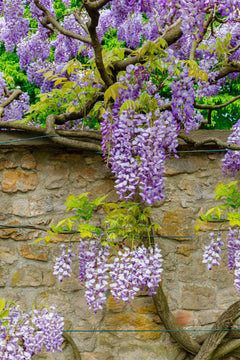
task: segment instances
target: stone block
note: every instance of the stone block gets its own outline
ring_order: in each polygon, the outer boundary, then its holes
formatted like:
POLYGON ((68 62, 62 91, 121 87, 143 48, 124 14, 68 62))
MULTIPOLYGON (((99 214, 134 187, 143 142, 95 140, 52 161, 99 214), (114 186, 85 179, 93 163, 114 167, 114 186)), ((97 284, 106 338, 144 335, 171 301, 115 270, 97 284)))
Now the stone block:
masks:
POLYGON ((45 188, 48 189, 56 189, 60 188, 65 184, 68 179, 69 175, 69 171, 64 167, 60 164, 55 164, 57 165, 51 166, 49 167, 46 179, 45 180, 45 188))
POLYGON ((18 269, 17 270, 13 275, 12 280, 12 287, 29 287, 48 286, 52 286, 54 285, 56 281, 56 277, 52 274, 52 271, 50 271, 44 268, 40 268, 35 265, 29 265, 18 269))
POLYGON ((86 301, 85 294, 84 290, 80 290, 75 292, 71 294, 71 298, 70 298, 72 309, 74 309, 75 315, 76 315, 78 320, 87 325, 90 326, 90 329, 95 328, 95 329, 99 328, 104 316, 104 311, 99 311, 95 314, 93 310, 89 310, 89 307, 86 301))
POLYGON ((184 285, 182 288, 181 304, 182 304, 183 309, 190 310, 214 309, 216 308, 216 290, 211 288, 193 285, 184 285))
POLYGON ((92 353, 88 352, 81 353, 81 359, 84 360, 114 360, 114 358, 112 354, 110 352, 106 351, 107 352, 96 352, 92 353))
POLYGON ((219 317, 222 313, 222 311, 216 311, 210 310, 212 311, 202 311, 198 313, 197 319, 199 323, 199 325, 208 325, 216 322, 219 317))
POLYGON ((0 158, 0 170, 6 169, 10 169, 18 167, 16 166, 18 165, 14 162, 5 158, 0 158))
MULTIPOLYGON (((98 184, 98 185, 93 183, 90 189, 90 194, 91 194, 90 198, 92 197, 94 198, 98 196, 103 196, 108 194, 113 191, 115 193, 114 182, 110 180, 105 180, 98 184)), ((107 201, 109 201, 108 198, 107 201)))
POLYGON ((179 325, 184 327, 187 326, 191 326, 195 325, 194 322, 194 313, 191 311, 182 310, 178 309, 178 310, 173 311, 173 314, 175 318, 179 325))
POLYGON ((12 210, 14 215, 20 216, 23 217, 29 217, 43 215, 47 212, 50 212, 54 210, 54 206, 51 197, 45 197, 45 195, 33 195, 35 196, 25 199, 21 198, 19 199, 15 199, 13 202, 13 208, 12 210))
POLYGON ((24 169, 30 170, 31 169, 35 169, 36 167, 36 162, 34 156, 32 154, 28 154, 24 156, 23 157, 21 160, 21 167, 24 169))
POLYGON ((0 287, 5 287, 7 282, 9 273, 9 269, 8 269, 7 265, 3 264, 5 265, 0 266, 0 287))
POLYGON ((88 166, 82 162, 80 163, 72 169, 70 177, 74 182, 75 184, 75 181, 79 184, 87 183, 93 181, 95 181, 98 177, 98 175, 96 169, 95 170, 94 166, 88 166))
POLYGON ((126 305, 127 304, 123 301, 122 300, 118 301, 114 299, 112 295, 110 297, 109 295, 108 302, 108 310, 115 313, 119 313, 123 311, 126 305))
POLYGON ((120 360, 172 360, 176 359, 177 355, 179 352, 179 348, 174 344, 165 342, 163 343, 159 342, 154 342, 154 345, 150 343, 145 342, 144 344, 131 344, 121 343, 120 345, 117 359, 120 360))
POLYGON ((130 301, 130 305, 132 309, 133 310, 141 314, 156 314, 156 308, 153 302, 153 301, 152 297, 148 296, 139 296, 141 297, 137 297, 130 301))
POLYGON ((194 156, 188 157, 184 156, 177 159, 173 158, 171 158, 171 160, 167 159, 166 164, 166 175, 169 176, 183 174, 191 174, 201 169, 202 170, 207 168, 208 167, 208 163, 209 161, 207 157, 194 156))
POLYGON ((38 231, 25 229, 21 228, 17 228, 22 226, 21 225, 18 221, 14 221, 9 223, 6 225, 14 226, 15 224, 16 228, 4 228, 0 229, 0 239, 10 239, 18 241, 22 241, 35 239, 38 237, 39 233, 38 231))
POLYGON ((171 211, 165 212, 164 216, 162 218, 162 222, 160 223, 161 229, 157 231, 157 233, 165 236, 169 235, 170 236, 181 236, 181 238, 176 237, 175 241, 176 240, 180 241, 188 239, 183 237, 186 236, 191 236, 196 235, 193 233, 192 226, 192 221, 193 215, 192 211, 188 209, 184 209, 176 208, 176 210, 175 211, 171 211))
POLYGON ((19 191, 23 192, 27 192, 31 190, 34 190, 39 182, 38 174, 34 173, 26 173, 18 170, 14 170, 9 172, 5 172, 3 176, 2 187, 2 191, 5 192, 15 192, 19 191))
POLYGON ((41 261, 45 261, 44 262, 48 261, 49 248, 45 246, 41 245, 34 244, 30 245, 25 244, 23 245, 22 245, 20 250, 21 254, 24 258, 41 261))
POLYGON ((104 329, 109 330, 130 330, 130 332, 120 332, 114 333, 115 336, 122 337, 134 337, 140 340, 148 340, 146 341, 154 340, 160 338, 161 333, 156 331, 131 332, 131 330, 159 330, 159 328, 156 323, 155 323, 144 316, 139 314, 121 314, 117 315, 111 316, 106 316, 104 323, 104 329))
POLYGON ((11 248, 10 249, 6 248, 1 248, 0 251, 0 262, 4 262, 11 265, 16 261, 17 261, 18 257, 15 249, 11 248))

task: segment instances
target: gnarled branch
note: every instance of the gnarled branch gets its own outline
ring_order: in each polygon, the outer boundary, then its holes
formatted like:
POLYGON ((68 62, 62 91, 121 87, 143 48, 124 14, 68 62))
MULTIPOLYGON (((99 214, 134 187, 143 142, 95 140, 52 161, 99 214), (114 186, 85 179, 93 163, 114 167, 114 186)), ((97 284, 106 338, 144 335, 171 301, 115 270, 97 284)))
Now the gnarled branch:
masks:
POLYGON ((182 327, 178 324, 175 318, 171 312, 169 308, 167 300, 164 293, 161 285, 158 286, 157 293, 153 296, 153 300, 156 307, 157 312, 165 327, 167 329, 180 330, 171 332, 171 335, 176 342, 183 348, 192 354, 197 354, 200 349, 200 346, 197 341, 196 341, 189 336, 187 332, 182 331, 182 327))
POLYGON ((76 344, 73 339, 69 334, 63 333, 63 335, 62 335, 65 340, 71 345, 73 352, 74 356, 74 360, 80 360, 82 359, 79 351, 76 344))
MULTIPOLYGON (((76 33, 66 29, 62 26, 59 23, 49 11, 44 6, 39 3, 39 0, 34 0, 35 5, 44 13, 47 18, 48 22, 54 27, 61 33, 66 36, 71 37, 69 38, 74 38, 83 42, 91 45, 91 39, 85 36, 80 35, 76 33)), ((44 26, 48 28, 50 27, 44 26)))
POLYGON ((194 106, 197 109, 208 109, 214 111, 212 110, 216 110, 226 107, 232 103, 240 99, 240 95, 238 95, 227 102, 222 104, 214 105, 203 104, 199 104, 195 103, 194 106))
MULTIPOLYGON (((181 19, 178 19, 175 23, 168 27, 164 33, 163 33, 162 37, 167 43, 169 47, 171 45, 181 38, 182 34, 181 25, 181 19)), ((113 73, 116 75, 118 72, 126 70, 126 67, 129 65, 144 62, 145 60, 139 56, 139 54, 132 57, 122 60, 114 61, 111 65, 112 70, 113 68, 113 73)))
POLYGON ((194 140, 191 136, 182 133, 178 135, 179 138, 183 140, 188 144, 193 146, 196 148, 198 148, 205 145, 213 143, 217 145, 219 148, 223 149, 236 150, 240 150, 240 145, 232 144, 222 141, 219 139, 212 137, 214 138, 210 138, 210 137, 201 141, 194 140))
MULTIPOLYGON (((194 359, 197 360, 211 360, 214 352, 224 338, 227 334, 229 332, 225 331, 212 331, 208 336, 201 347, 201 348, 197 355, 194 359)), ((237 301, 232 305, 225 311, 221 315, 216 322, 213 327, 213 329, 231 329, 232 326, 234 321, 240 316, 240 301, 237 301)))

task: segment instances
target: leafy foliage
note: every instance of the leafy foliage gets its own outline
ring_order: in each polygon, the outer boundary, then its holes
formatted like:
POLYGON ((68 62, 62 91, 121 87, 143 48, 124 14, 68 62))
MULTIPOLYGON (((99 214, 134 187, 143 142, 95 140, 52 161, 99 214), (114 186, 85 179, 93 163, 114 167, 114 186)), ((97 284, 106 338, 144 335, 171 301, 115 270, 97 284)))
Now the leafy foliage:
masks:
MULTIPOLYGON (((158 224, 151 222, 151 207, 142 208, 141 204, 134 202, 109 203, 104 201, 107 196, 99 197, 93 200, 89 200, 88 193, 84 193, 77 196, 71 194, 66 201, 66 212, 73 211, 76 213, 62 220, 56 225, 52 225, 52 231, 49 231, 45 239, 47 244, 55 234, 62 233, 68 233, 72 234, 79 233, 80 237, 85 238, 90 238, 96 235, 101 236, 103 246, 109 244, 113 246, 116 239, 129 239, 134 247, 134 241, 141 241, 140 235, 147 235, 150 242, 150 235, 152 231, 160 228, 158 224), (102 227, 95 227, 89 223, 94 219, 94 212, 100 207, 105 211, 106 215, 102 223, 102 227)), ((36 241, 42 240, 41 238, 36 241)))
POLYGON ((10 53, 5 51, 5 47, 3 43, 1 43, 0 48, 0 70, 4 73, 7 85, 11 89, 18 87, 24 92, 28 93, 30 97, 30 103, 36 102, 36 98, 40 91, 40 89, 34 84, 29 83, 26 73, 20 69, 19 59, 16 52, 10 53))
POLYGON ((215 200, 222 200, 222 203, 208 210, 205 214, 201 212, 201 219, 198 219, 195 228, 196 231, 198 231, 204 222, 211 222, 216 221, 220 222, 229 221, 229 225, 233 226, 237 225, 240 226, 240 211, 239 213, 240 205, 240 191, 238 188, 238 181, 234 181, 229 183, 225 184, 221 182, 218 185, 215 190, 215 200))

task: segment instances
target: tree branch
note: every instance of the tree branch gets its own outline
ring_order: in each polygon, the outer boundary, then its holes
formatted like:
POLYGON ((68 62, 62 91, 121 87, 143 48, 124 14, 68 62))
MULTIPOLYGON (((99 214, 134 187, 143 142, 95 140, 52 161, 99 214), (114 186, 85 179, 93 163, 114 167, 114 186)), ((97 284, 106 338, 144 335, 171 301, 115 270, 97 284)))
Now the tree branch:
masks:
POLYGON ((164 325, 166 329, 181 330, 179 331, 175 331, 171 332, 172 338, 183 348, 189 352, 193 354, 197 354, 200 348, 200 346, 197 341, 196 341, 189 336, 187 332, 181 331, 183 330, 174 317, 169 308, 167 300, 160 284, 157 290, 157 294, 153 295, 153 300, 156 307, 157 312, 164 325))
POLYGON ((212 360, 218 360, 228 354, 240 347, 240 340, 231 340, 219 346, 216 351, 215 351, 213 355, 212 360))
POLYGON ((5 101, 0 104, 0 117, 1 117, 4 111, 4 108, 7 106, 16 99, 22 94, 22 91, 20 89, 16 89, 11 92, 9 92, 9 96, 5 101))
POLYGON ((181 139, 187 143, 187 144, 192 145, 196 148, 212 143, 216 144, 219 148, 223 149, 236 150, 240 150, 240 145, 232 144, 230 144, 226 142, 224 142, 216 138, 208 138, 202 141, 197 141, 193 139, 189 136, 185 134, 181 133, 177 136, 181 139))
POLYGON ((214 110, 220 109, 227 106, 236 101, 240 99, 240 95, 238 95, 227 102, 222 104, 216 105, 200 104, 195 103, 194 106, 197 109, 208 109, 213 111, 214 110))
POLYGON ((220 69, 218 74, 215 79, 213 83, 220 79, 221 79, 227 76, 228 74, 236 72, 240 72, 240 62, 235 61, 231 61, 225 66, 220 69))
POLYGON ((113 0, 97 0, 99 1, 89 2, 88 3, 89 5, 92 9, 99 10, 113 0))
POLYGON ((76 344, 73 339, 69 334, 63 333, 63 335, 62 335, 65 340, 71 345, 73 352, 74 356, 74 360, 80 360, 82 359, 80 353, 76 344))
POLYGON ((50 139, 55 143, 64 146, 83 150, 98 151, 100 152, 102 150, 100 145, 94 143, 79 141, 80 140, 69 139, 58 135, 55 129, 55 118, 54 114, 52 114, 47 117, 46 122, 46 134, 49 135, 56 135, 50 139))
MULTIPOLYGON (((201 347, 201 348, 194 360, 211 360, 214 352, 215 350, 227 334, 229 332, 225 331, 212 331, 208 336, 201 347)), ((240 301, 237 301, 232 305, 225 311, 221 315, 213 326, 213 329, 228 329, 230 330, 232 326, 234 321, 240 316, 240 301)))
MULTIPOLYGON (((162 36, 162 37, 167 43, 169 47, 171 45, 181 38, 182 34, 181 25, 181 19, 178 19, 175 23, 168 27, 162 36)), ((116 76, 118 72, 126 70, 126 67, 131 64, 135 65, 133 64, 144 62, 145 60, 139 56, 139 53, 138 55, 122 60, 120 60, 112 62, 111 67, 112 68, 115 75, 116 76)))
POLYGON ((100 15, 98 11, 98 7, 93 6, 95 3, 95 6, 98 2, 91 3, 89 0, 83 0, 83 4, 90 18, 90 20, 87 24, 88 29, 91 39, 91 43, 93 47, 95 55, 95 59, 96 65, 102 79, 106 85, 108 87, 114 83, 108 74, 104 65, 102 55, 102 47, 98 37, 96 29, 98 25, 100 15))
POLYGON ((213 9, 210 13, 210 14, 204 25, 202 33, 201 33, 199 38, 198 36, 198 39, 193 41, 191 47, 190 55, 189 59, 192 60, 194 60, 196 52, 198 45, 202 42, 203 38, 206 33, 208 28, 212 23, 213 21, 214 11, 213 9))
MULTIPOLYGON (((52 15, 44 6, 39 3, 39 0, 34 0, 35 5, 47 16, 47 20, 61 33, 66 36, 77 39, 78 40, 91 45, 91 39, 88 39, 90 38, 78 34, 71 31, 67 30, 62 26, 61 26, 58 22, 52 15)), ((47 28, 49 28, 48 26, 47 28)))

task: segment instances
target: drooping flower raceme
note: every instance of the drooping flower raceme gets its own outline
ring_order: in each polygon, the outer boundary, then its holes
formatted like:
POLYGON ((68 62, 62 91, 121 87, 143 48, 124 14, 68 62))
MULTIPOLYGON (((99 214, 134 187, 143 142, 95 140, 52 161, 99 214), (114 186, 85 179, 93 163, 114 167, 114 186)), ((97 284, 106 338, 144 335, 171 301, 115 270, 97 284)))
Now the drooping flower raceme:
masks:
POLYGON ((114 104, 111 110, 109 109, 102 115, 103 121, 101 125, 103 134, 102 147, 104 155, 116 178, 116 188, 120 198, 132 199, 138 186, 143 200, 150 204, 154 203, 155 200, 160 200, 164 197, 163 193, 164 187, 164 172, 166 152, 176 152, 177 142, 177 138, 180 128, 175 118, 170 111, 161 112, 157 107, 166 104, 166 99, 162 99, 156 90, 156 86, 150 78, 152 70, 142 66, 137 66, 129 65, 126 70, 126 76, 119 79, 125 86, 119 88, 119 98, 115 100, 114 104), (144 96, 148 98, 148 102, 152 101, 156 106, 153 110, 145 113, 136 111, 130 107, 129 109, 122 109, 122 106, 129 101, 137 106, 141 106, 141 102, 144 96))
MULTIPOLYGON (((230 227, 227 236, 228 260, 228 266, 229 270, 234 270, 235 279, 234 284, 237 291, 240 291, 240 234, 238 229, 230 227)), ((205 247, 205 251, 203 257, 203 263, 207 264, 210 271, 213 266, 219 266, 221 259, 220 255, 221 253, 221 248, 224 244, 221 238, 221 231, 216 235, 214 232, 210 233, 211 241, 209 245, 205 247)))
POLYGON ((240 235, 238 229, 229 228, 227 239, 228 244, 229 256, 228 268, 231 270, 235 268, 236 268, 236 255, 240 250, 240 235))
POLYGON ((235 277, 234 285, 235 285, 237 291, 240 292, 240 250, 238 250, 237 252, 236 250, 235 257, 235 269, 234 273, 235 277))
POLYGON ((220 231, 216 237, 216 235, 213 231, 211 234, 210 232, 211 240, 211 241, 209 245, 207 246, 205 246, 205 251, 203 257, 203 263, 207 264, 208 265, 208 269, 211 270, 212 268, 212 266, 217 266, 220 264, 221 256, 220 258, 221 250, 221 246, 225 245, 224 244, 221 239, 221 233, 220 231))
MULTIPOLYGON (((240 169, 240 150, 235 150, 237 151, 228 151, 225 156, 223 160, 222 169, 223 173, 228 176, 235 176, 235 175, 240 169)), ((228 143, 231 144, 240 145, 240 120, 235 124, 233 126, 233 131, 231 135, 230 135, 228 139, 228 143)))
POLYGON ((88 243, 80 240, 79 251, 79 271, 79 280, 81 281, 85 280, 85 295, 89 309, 93 309, 95 312, 102 309, 102 305, 106 302, 106 293, 108 286, 108 272, 107 274, 109 268, 108 261, 109 250, 107 246, 104 247, 100 245, 98 241, 93 240, 88 243))
POLYGON ((161 280, 162 264, 162 257, 161 252, 157 245, 147 250, 143 245, 131 251, 127 248, 120 252, 111 266, 110 277, 110 285, 112 294, 115 299, 127 302, 135 296, 138 291, 142 290, 146 287, 148 287, 150 297, 151 296, 156 293, 156 289, 161 280))
POLYGON ((72 248, 72 244, 70 243, 67 247, 65 244, 61 245, 62 251, 62 252, 61 256, 57 258, 54 266, 54 270, 53 274, 57 276, 60 282, 62 282, 64 277, 70 277, 71 275, 72 270, 71 268, 72 262, 72 258, 75 256, 71 249, 72 248))
MULTIPOLYGON (((162 267, 162 258, 161 251, 157 245, 147 249, 143 246, 131 250, 125 247, 121 252, 120 250, 112 263, 110 260, 110 251, 109 246, 102 246, 98 240, 84 241, 80 239, 80 243, 78 248, 79 268, 79 281, 85 281, 85 295, 89 310, 92 309, 96 312, 102 309, 107 297, 107 292, 109 289, 114 298, 118 300, 122 299, 123 301, 128 302, 133 299, 137 292, 147 287, 151 297, 155 292, 161 279, 162 267)), ((65 261, 61 261, 57 260, 54 273, 56 275, 60 274, 60 281, 65 270, 65 261), (61 265, 64 268, 61 270, 61 265)))
POLYGON ((3 319, 0 319, 0 358, 3 360, 30 360, 33 355, 37 355, 43 348, 54 353, 56 351, 62 351, 61 347, 62 341, 63 343, 62 333, 64 326, 63 319, 55 311, 54 307, 49 308, 43 307, 40 309, 35 309, 31 314, 22 313, 18 306, 11 305, 8 307, 9 311, 9 315, 3 319))

